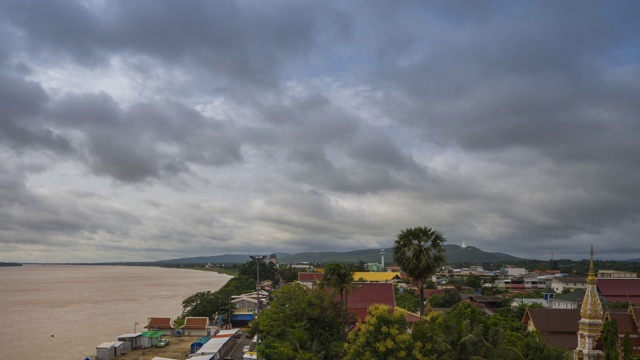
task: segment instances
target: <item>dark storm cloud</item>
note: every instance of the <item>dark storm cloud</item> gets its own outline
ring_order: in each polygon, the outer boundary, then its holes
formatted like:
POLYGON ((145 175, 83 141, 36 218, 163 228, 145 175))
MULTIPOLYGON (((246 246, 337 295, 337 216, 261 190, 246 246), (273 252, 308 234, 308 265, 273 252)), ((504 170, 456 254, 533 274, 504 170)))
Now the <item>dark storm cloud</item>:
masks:
POLYGON ((18 151, 22 151, 28 148, 44 149, 65 154, 71 150, 71 146, 63 137, 47 128, 40 125, 36 119, 40 114, 50 98, 38 83, 27 81, 18 76, 0 71, 0 142, 18 151))
POLYGON ((139 220, 132 214, 112 206, 107 203, 104 198, 89 194, 69 192, 47 193, 36 193, 26 186, 26 174, 29 169, 10 167, 0 165, 0 197, 2 201, 0 208, 0 243, 17 244, 36 244, 49 245, 53 243, 59 246, 71 247, 85 241, 91 242, 92 237, 103 232, 125 237, 131 227, 140 225, 139 220))
POLYGON ((250 3, 224 2, 122 1, 109 1, 101 3, 87 3, 63 1, 49 1, 44 3, 29 1, 5 1, 0 9, 3 22, 10 25, 24 40, 28 51, 47 58, 48 54, 61 55, 86 66, 107 65, 112 54, 122 53, 126 56, 147 56, 163 60, 173 65, 196 65, 222 79, 256 83, 274 82, 285 63, 304 59, 316 43, 317 27, 322 25, 331 33, 348 34, 348 19, 334 10, 312 3, 260 2, 250 3), (318 24, 323 15, 331 15, 325 24, 318 24))
POLYGON ((200 113, 177 102, 153 103, 137 103, 125 108, 120 107, 111 97, 105 94, 69 94, 50 106, 50 114, 55 121, 50 126, 60 126, 70 131, 80 132, 81 137, 78 141, 82 159, 96 174, 107 175, 124 182, 136 182, 151 178, 159 178, 188 172, 191 164, 211 166, 229 165, 241 161, 240 144, 233 133, 228 127, 213 119, 206 118, 200 113))

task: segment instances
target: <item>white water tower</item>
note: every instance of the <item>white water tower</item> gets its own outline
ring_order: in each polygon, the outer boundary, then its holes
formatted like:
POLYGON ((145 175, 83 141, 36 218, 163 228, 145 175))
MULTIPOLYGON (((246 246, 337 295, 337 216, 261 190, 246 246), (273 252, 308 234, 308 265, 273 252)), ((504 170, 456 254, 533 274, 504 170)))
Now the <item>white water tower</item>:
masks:
POLYGON ((381 258, 381 265, 383 272, 385 268, 384 261, 385 250, 383 249, 382 248, 380 252, 381 258))

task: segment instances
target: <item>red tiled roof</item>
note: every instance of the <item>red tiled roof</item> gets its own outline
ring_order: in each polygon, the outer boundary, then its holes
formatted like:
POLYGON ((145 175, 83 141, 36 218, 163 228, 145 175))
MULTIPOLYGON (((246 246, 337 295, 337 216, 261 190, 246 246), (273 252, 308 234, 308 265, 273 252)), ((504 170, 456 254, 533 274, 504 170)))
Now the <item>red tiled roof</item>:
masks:
POLYGON ((299 273, 298 274, 298 281, 301 282, 317 282, 321 281, 323 277, 323 273, 315 273, 301 272, 299 273))
POLYGON ((187 317, 183 326, 181 327, 184 329, 206 329, 209 323, 209 319, 206 317, 187 317))
MULTIPOLYGON (((364 322, 367 314, 368 307, 374 304, 383 304, 393 308, 395 307, 395 298, 393 284, 391 283, 356 283, 358 282, 352 284, 352 285, 348 299, 348 308, 349 312, 355 314, 358 320, 364 322)), ((337 295, 337 299, 339 299, 339 295, 337 295)))
POLYGON ((172 322, 172 318, 168 317, 153 317, 149 318, 149 324, 144 328, 151 329, 173 329, 174 327, 172 322))
POLYGON ((610 301, 614 301, 625 302, 630 301, 635 304, 640 304, 640 278, 632 278, 628 279, 598 279, 597 285, 601 295, 606 299, 610 301))

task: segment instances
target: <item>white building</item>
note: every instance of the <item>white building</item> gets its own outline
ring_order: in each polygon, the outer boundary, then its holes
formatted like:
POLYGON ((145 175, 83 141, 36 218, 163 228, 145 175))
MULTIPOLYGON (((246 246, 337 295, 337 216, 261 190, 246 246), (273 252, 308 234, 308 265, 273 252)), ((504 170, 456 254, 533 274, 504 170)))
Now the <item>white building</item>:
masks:
POLYGON ((113 342, 106 342, 96 347, 97 357, 96 355, 96 360, 110 360, 114 359, 122 354, 123 346, 123 341, 115 341, 113 342))
POLYGON ((586 289, 587 284, 585 278, 569 277, 556 277, 552 279, 551 285, 552 289, 557 293, 561 293, 567 289, 572 291, 579 289, 586 289))

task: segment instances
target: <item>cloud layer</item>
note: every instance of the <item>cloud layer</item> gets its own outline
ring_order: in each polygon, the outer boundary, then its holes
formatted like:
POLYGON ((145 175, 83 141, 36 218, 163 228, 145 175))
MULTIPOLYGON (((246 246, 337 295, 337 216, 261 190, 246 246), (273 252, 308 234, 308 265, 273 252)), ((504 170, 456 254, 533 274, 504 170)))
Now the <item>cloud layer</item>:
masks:
POLYGON ((398 231, 411 226, 431 226, 444 232, 449 242, 531 258, 585 258, 592 243, 601 259, 640 258, 637 235, 640 229, 640 43, 637 2, 446 2, 393 4, 385 2, 308 2, 36 1, 4 1, 0 2, 0 261, 133 261, 228 253, 321 251, 389 247, 398 231))

